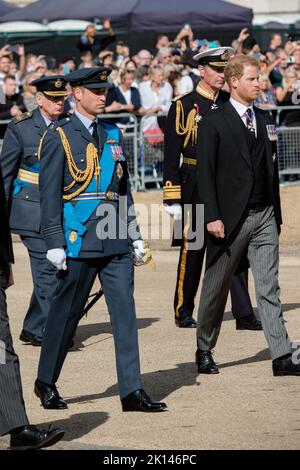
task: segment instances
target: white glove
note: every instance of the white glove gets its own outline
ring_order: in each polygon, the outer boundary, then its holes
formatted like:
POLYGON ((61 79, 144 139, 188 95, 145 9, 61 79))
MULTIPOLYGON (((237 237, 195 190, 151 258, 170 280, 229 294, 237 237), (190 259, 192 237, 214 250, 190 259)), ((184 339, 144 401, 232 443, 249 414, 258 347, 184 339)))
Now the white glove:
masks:
POLYGON ((147 250, 143 247, 144 241, 142 240, 137 240, 133 242, 133 246, 134 258, 138 261, 142 261, 143 257, 147 254, 147 250))
POLYGON ((166 213, 170 216, 174 218, 174 221, 181 220, 182 218, 182 208, 180 204, 176 203, 172 205, 164 205, 164 209, 166 213))
POLYGON ((47 253, 46 258, 59 270, 67 270, 66 257, 65 250, 62 248, 56 248, 54 249, 48 250, 47 253))

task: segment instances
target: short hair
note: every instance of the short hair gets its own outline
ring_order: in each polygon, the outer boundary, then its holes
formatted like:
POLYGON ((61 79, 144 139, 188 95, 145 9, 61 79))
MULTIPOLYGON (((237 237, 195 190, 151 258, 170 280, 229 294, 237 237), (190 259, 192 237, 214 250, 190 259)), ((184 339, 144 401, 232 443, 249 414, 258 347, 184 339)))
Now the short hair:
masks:
POLYGON ((12 75, 8 75, 3 78, 3 82, 6 82, 8 80, 12 80, 16 81, 16 77, 12 75))
POLYGON ((230 88, 231 86, 230 80, 233 77, 241 78, 243 76, 244 72, 244 67, 247 66, 253 66, 257 68, 259 67, 258 62, 258 61, 251 57, 240 54, 234 57, 230 60, 225 68, 224 75, 225 75, 225 79, 230 88))

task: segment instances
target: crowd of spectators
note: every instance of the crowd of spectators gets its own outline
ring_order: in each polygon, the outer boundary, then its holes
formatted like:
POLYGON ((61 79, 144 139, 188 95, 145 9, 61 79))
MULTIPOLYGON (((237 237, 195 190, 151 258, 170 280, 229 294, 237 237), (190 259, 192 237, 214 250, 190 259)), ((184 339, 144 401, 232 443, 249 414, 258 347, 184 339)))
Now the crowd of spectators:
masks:
MULTIPOLYGON (((192 29, 186 24, 173 39, 164 34, 158 34, 154 52, 142 48, 137 54, 132 54, 129 47, 123 41, 118 41, 109 21, 105 19, 104 26, 107 31, 106 37, 98 38, 95 25, 91 24, 76 42, 81 57, 77 60, 68 54, 58 63, 51 57, 26 53, 23 44, 13 48, 7 45, 0 49, 0 77, 1 103, 0 120, 9 119, 26 111, 31 111, 36 107, 35 98, 35 87, 30 84, 34 79, 45 74, 66 74, 75 69, 100 65, 112 67, 111 79, 113 86, 107 97, 106 113, 129 113, 138 117, 150 115, 144 123, 144 132, 154 134, 163 128, 163 122, 158 115, 167 112, 173 97, 191 91, 200 80, 198 65, 192 58, 197 52, 221 45, 218 41, 209 41, 195 38, 192 29)), ((284 45, 281 34, 272 34, 267 50, 262 51, 259 44, 247 29, 243 29, 232 44, 237 53, 247 54, 258 60, 260 73, 260 94, 255 104, 264 109, 295 104, 295 98, 300 90, 300 41, 288 40, 284 45)), ((291 126, 300 126, 300 112, 295 109, 281 112, 281 124, 291 126)), ((129 131, 133 126, 134 118, 121 116, 114 119, 120 127, 129 131)), ((72 91, 70 88, 65 110, 73 109, 72 91)), ((6 126, 0 125, 1 139, 6 126)))

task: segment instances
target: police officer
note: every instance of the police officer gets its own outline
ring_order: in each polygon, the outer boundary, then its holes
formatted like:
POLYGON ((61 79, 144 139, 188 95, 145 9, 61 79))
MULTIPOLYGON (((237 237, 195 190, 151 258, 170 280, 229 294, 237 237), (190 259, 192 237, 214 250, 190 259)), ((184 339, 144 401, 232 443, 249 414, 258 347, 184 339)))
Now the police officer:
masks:
POLYGON ((35 392, 45 408, 57 409, 66 408, 67 404, 59 395, 55 386, 65 359, 68 347, 76 328, 89 293, 98 273, 101 281, 111 320, 115 346, 117 373, 123 411, 160 411, 166 408, 165 403, 153 402, 144 391, 141 384, 136 318, 133 294, 133 254, 139 260, 144 256, 146 251, 136 222, 126 163, 123 151, 122 135, 115 125, 97 119, 97 115, 104 111, 107 88, 111 87, 107 79, 112 69, 101 67, 80 69, 66 76, 73 90, 76 105, 75 114, 60 121, 46 133, 41 149, 41 167, 40 184, 42 219, 42 230, 47 247, 47 257, 60 273, 60 279, 50 310, 44 334, 38 371, 38 377, 35 383, 35 392), (127 203, 130 214, 127 218, 127 203), (59 322, 56 318, 59 311, 59 322))
POLYGON ((19 339, 38 347, 41 343, 43 330, 56 285, 56 271, 52 264, 46 259, 46 245, 40 233, 40 213, 39 190, 38 186, 40 165, 38 158, 38 150, 41 138, 48 127, 61 115, 67 94, 64 77, 60 75, 53 75, 40 78, 31 83, 37 87, 36 99, 38 106, 33 112, 27 112, 14 118, 9 124, 5 136, 1 156, 1 165, 3 173, 6 195, 9 201, 11 231, 20 235, 22 241, 29 253, 33 285, 33 291, 21 334, 19 339))
MULTIPOLYGON (((195 55, 193 59, 199 62, 201 79, 197 87, 190 93, 174 98, 168 114, 165 133, 164 160, 164 188, 163 198, 166 212, 178 223, 182 223, 182 236, 180 240, 173 239, 173 246, 181 245, 174 301, 175 321, 176 325, 183 328, 196 328, 196 322, 193 317, 194 301, 199 284, 205 250, 205 243, 203 248, 198 250, 188 250, 186 234, 191 225, 193 232, 196 227, 195 205, 199 203, 196 185, 196 150, 198 129, 204 116, 210 111, 223 105, 229 98, 229 93, 222 90, 224 86, 224 69, 230 57, 234 54, 234 49, 227 47, 218 47, 195 55), (186 203, 191 205, 192 214, 184 227, 182 220, 182 209, 186 203), (184 158, 180 167, 181 156, 184 158)), ((262 330, 260 321, 254 316, 248 290, 248 271, 235 275, 231 289, 232 311, 235 318, 237 329, 262 330)))

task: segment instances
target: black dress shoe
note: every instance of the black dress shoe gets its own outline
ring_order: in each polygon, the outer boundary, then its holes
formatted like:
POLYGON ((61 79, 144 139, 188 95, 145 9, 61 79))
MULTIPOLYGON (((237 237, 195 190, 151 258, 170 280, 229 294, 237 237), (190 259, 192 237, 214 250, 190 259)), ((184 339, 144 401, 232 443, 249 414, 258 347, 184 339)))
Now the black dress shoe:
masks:
POLYGON ((122 406, 123 411, 129 411, 152 412, 157 412, 165 410, 168 406, 162 402, 153 402, 143 389, 139 389, 129 395, 121 400, 122 406))
POLYGON ((242 318, 236 319, 236 329, 239 330, 248 330, 257 331, 262 330, 262 325, 261 321, 256 318, 255 315, 251 314, 247 316, 242 318))
POLYGON ((197 327, 197 323, 193 317, 191 316, 187 316, 182 318, 175 317, 175 323, 178 327, 183 328, 195 328, 197 327))
POLYGON ((20 340, 26 343, 29 343, 34 346, 41 346, 42 343, 42 339, 39 338, 33 334, 23 329, 19 337, 20 340))
POLYGON ((198 366, 198 371, 199 373, 208 374, 217 374, 220 372, 219 371, 216 364, 213 359, 211 351, 202 351, 198 349, 197 348, 196 355, 196 362, 198 366))
POLYGON ((21 428, 19 432, 12 432, 10 440, 10 450, 33 450, 51 446, 61 440, 64 435, 64 431, 58 429, 54 429, 47 431, 41 429, 35 426, 29 425, 21 428))
POLYGON ((293 363, 292 356, 293 355, 288 355, 287 357, 283 358, 279 358, 272 361, 273 375, 276 376, 296 375, 300 375, 300 364, 293 363))
POLYGON ((55 385, 49 385, 42 382, 36 379, 34 388, 34 392, 37 397, 40 398, 42 406, 46 409, 64 409, 68 408, 67 403, 60 397, 55 385))

